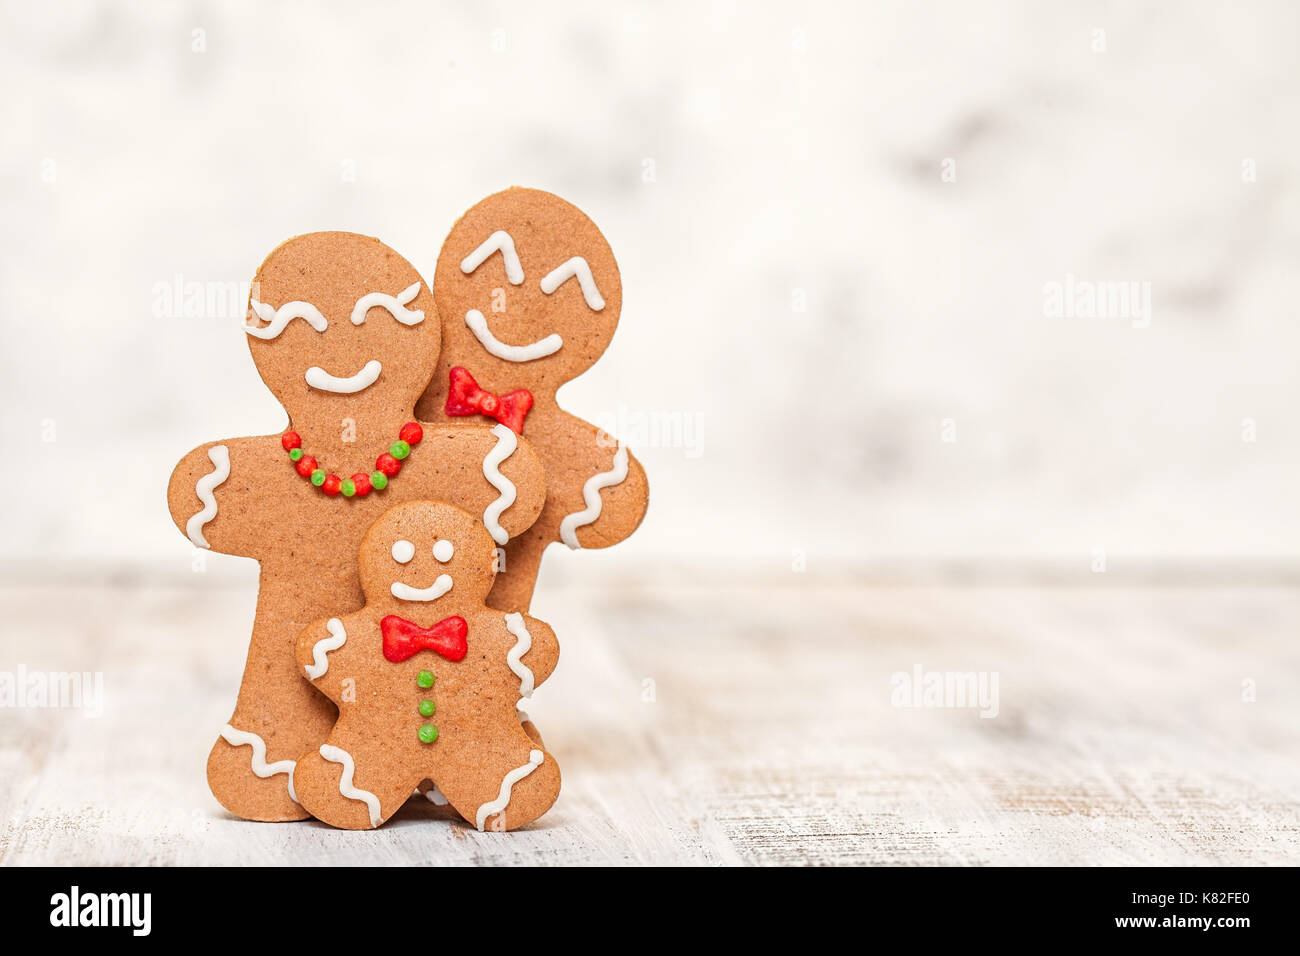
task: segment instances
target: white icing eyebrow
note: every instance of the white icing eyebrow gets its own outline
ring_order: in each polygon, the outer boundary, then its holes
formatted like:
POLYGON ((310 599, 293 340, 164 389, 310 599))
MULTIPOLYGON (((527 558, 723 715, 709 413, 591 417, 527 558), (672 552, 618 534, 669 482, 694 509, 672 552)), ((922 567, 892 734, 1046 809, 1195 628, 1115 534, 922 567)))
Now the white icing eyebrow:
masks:
POLYGON ((490 256, 497 251, 501 251, 505 266, 507 277, 511 284, 518 285, 523 283, 525 275, 511 236, 502 229, 493 233, 476 249, 461 262, 462 273, 471 274, 490 256))
POLYGON ((277 309, 254 299, 250 299, 250 305, 258 317, 270 324, 265 329, 245 324, 244 329, 248 334, 263 340, 273 339, 280 335, 289 322, 297 317, 307 321, 316 332, 324 332, 327 326, 327 322, 323 315, 310 303, 296 300, 284 304, 277 309))
POLYGON ((421 283, 417 281, 404 290, 395 297, 382 292, 371 292, 360 298, 355 305, 350 317, 352 324, 359 325, 363 323, 370 308, 375 307, 383 307, 399 322, 410 327, 423 321, 425 317, 422 310, 408 310, 404 307, 418 295, 421 283))
POLYGON ((578 278, 585 300, 589 307, 596 311, 603 310, 605 303, 597 288, 589 266, 583 257, 574 257, 559 266, 542 279, 540 285, 545 294, 552 294, 563 283, 574 276, 578 278))

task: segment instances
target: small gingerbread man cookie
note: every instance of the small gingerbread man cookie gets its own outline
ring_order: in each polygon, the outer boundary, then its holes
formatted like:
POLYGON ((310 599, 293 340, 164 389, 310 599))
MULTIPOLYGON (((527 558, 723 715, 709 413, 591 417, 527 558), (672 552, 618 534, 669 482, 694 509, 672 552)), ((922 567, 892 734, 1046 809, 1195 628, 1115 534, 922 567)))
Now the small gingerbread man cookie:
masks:
POLYGON ((494 580, 495 544, 478 520, 459 508, 436 502, 407 502, 386 512, 365 532, 357 559, 366 603, 359 611, 317 621, 300 633, 296 660, 304 675, 339 706, 339 719, 323 745, 298 760, 292 780, 299 802, 318 819, 342 829, 377 828, 401 806, 421 779, 433 778, 450 806, 479 829, 508 830, 524 826, 544 813, 559 795, 560 773, 553 757, 527 735, 516 714, 516 705, 552 673, 560 650, 550 626, 528 616, 491 609, 484 602, 494 580))
POLYGON ((505 546, 506 562, 488 601, 494 608, 525 612, 529 607, 543 551, 553 541, 573 548, 604 548, 624 539, 638 527, 647 509, 648 489, 645 471, 622 442, 558 407, 555 390, 590 367, 606 349, 616 329, 622 303, 619 271, 611 249, 593 222, 577 208, 552 193, 515 187, 481 200, 456 223, 445 241, 436 266, 434 296, 443 325, 443 346, 438 369, 416 410, 430 421, 495 421, 528 438, 541 457, 547 473, 546 505, 536 524, 505 546))
POLYGON ((172 474, 167 498, 173 519, 196 547, 258 559, 261 565, 259 597, 238 702, 208 757, 208 780, 213 793, 228 810, 246 819, 280 821, 306 818, 292 787, 294 759, 323 740, 335 720, 335 708, 303 680, 294 663, 294 643, 304 623, 333 610, 360 606, 363 597, 353 557, 366 529, 391 506, 407 500, 437 499, 461 506, 475 514, 498 540, 508 540, 527 528, 541 511, 546 481, 540 460, 527 441, 505 426, 427 424, 416 420, 414 404, 431 377, 439 350, 440 326, 432 294, 409 262, 378 240, 347 232, 303 234, 278 246, 258 268, 244 330, 257 371, 288 412, 289 424, 281 433, 208 443, 187 454, 172 474))

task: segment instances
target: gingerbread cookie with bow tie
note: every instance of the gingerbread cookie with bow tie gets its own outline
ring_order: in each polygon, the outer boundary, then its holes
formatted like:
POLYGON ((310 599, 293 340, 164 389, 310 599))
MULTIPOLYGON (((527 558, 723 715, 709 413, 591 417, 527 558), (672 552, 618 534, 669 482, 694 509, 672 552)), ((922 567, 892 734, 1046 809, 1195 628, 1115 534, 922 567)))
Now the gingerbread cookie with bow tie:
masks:
POLYGON ((259 594, 244 674, 233 715, 215 743, 208 760, 208 780, 215 797, 232 813, 250 820, 300 820, 308 815, 295 799, 292 768, 302 752, 314 751, 335 723, 336 707, 304 681, 294 661, 295 641, 306 621, 361 606, 363 597, 354 557, 365 530, 391 506, 413 499, 439 499, 467 509, 500 541, 509 541, 529 527, 542 510, 546 480, 539 457, 524 438, 503 425, 420 422, 413 406, 433 374, 442 335, 433 296, 410 263, 379 240, 349 233, 327 232, 299 236, 274 249, 255 275, 245 327, 236 333, 247 339, 258 373, 288 412, 288 427, 278 434, 209 442, 186 455, 172 474, 167 499, 173 519, 196 547, 255 558, 261 565, 259 594))
POLYGON ((536 524, 503 546, 506 557, 488 604, 511 612, 528 610, 544 549, 556 541, 573 548, 604 548, 629 536, 639 526, 648 505, 648 486, 644 470, 621 441, 558 407, 556 389, 589 368, 607 348, 616 328, 623 299, 619 271, 611 249, 593 222, 575 206, 552 194, 534 189, 512 188, 482 200, 461 217, 445 240, 436 266, 434 293, 443 327, 443 347, 437 371, 416 409, 423 418, 445 422, 475 420, 503 425, 527 438, 541 457, 547 473, 546 505, 536 524))
POLYGON ((319 820, 344 829, 377 828, 401 806, 421 779, 435 779, 448 804, 480 830, 511 830, 532 822, 555 802, 561 777, 554 758, 528 736, 516 715, 516 705, 553 672, 560 649, 550 626, 528 616, 489 608, 484 602, 493 583, 496 545, 477 517, 440 502, 406 502, 384 513, 362 537, 357 559, 365 603, 360 610, 317 621, 303 630, 297 642, 297 663, 307 678, 339 706, 339 719, 321 746, 298 760, 292 779, 298 801, 319 820))

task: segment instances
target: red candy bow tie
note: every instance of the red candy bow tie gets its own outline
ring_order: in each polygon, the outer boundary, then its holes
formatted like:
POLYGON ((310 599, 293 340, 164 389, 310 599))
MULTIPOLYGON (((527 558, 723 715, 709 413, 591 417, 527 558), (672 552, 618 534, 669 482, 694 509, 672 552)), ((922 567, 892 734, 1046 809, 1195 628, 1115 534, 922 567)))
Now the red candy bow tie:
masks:
POLYGON ((380 622, 383 639, 383 654, 389 662, 403 662, 422 650, 431 650, 452 662, 463 660, 467 652, 467 623, 463 617, 453 616, 446 618, 428 629, 395 615, 387 615, 380 622))
POLYGON ((533 396, 528 390, 520 389, 503 396, 498 396, 481 388, 467 369, 458 366, 450 369, 450 386, 444 412, 450 416, 464 416, 482 414, 493 418, 521 435, 525 416, 534 404, 533 396))

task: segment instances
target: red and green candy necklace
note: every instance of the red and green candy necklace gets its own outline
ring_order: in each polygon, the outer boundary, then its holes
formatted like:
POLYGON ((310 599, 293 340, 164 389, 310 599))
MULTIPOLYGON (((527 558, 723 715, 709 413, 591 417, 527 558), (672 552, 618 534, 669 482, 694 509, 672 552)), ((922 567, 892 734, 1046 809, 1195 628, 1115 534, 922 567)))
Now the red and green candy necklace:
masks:
POLYGON ((387 451, 377 457, 374 470, 368 474, 358 472, 345 480, 320 468, 315 458, 302 452, 300 435, 293 431, 287 431, 282 435, 281 442, 299 474, 328 496, 342 495, 348 498, 368 495, 372 490, 381 491, 387 487, 389 480, 400 472, 403 460, 409 456, 413 447, 423 439, 423 431, 419 422, 408 422, 401 427, 398 440, 392 443, 387 451))

